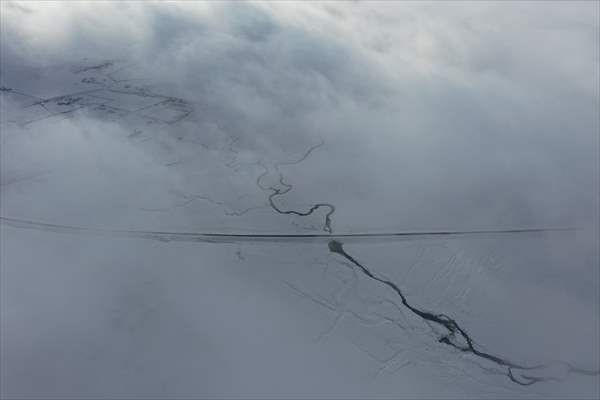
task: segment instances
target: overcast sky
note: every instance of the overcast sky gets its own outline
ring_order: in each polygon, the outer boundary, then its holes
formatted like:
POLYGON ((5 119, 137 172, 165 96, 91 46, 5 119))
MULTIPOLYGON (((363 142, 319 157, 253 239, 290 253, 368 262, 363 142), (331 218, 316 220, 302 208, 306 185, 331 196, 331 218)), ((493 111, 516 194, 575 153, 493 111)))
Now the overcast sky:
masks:
MULTIPOLYGON (((322 206, 306 217, 277 213, 267 200, 281 173, 292 190, 276 197, 282 209, 305 211, 320 203, 335 206, 330 225, 333 233, 530 228, 579 228, 570 236, 405 244, 357 245, 355 255, 401 280, 418 304, 463 317, 482 338, 486 348, 536 363, 555 358, 598 370, 599 308, 598 238, 600 198, 600 7, 598 2, 166 2, 2 1, 0 49, 1 217, 91 228, 226 233, 323 233, 328 206, 322 206), (424 273, 404 272, 416 262, 424 273), (575 341, 568 327, 582 332, 575 341)), ((405 356, 420 367, 373 380, 378 365, 350 352, 364 328, 339 327, 345 340, 313 341, 330 324, 317 312, 303 309, 291 285, 304 291, 336 289, 320 279, 315 265, 341 265, 323 244, 273 247, 166 243, 24 231, 3 225, 1 238, 2 304, 2 387, 8 397, 178 396, 182 397, 281 396, 403 397, 420 396, 536 396, 536 392, 503 392, 494 384, 471 385, 462 375, 431 364, 452 364, 458 356, 445 354, 437 363, 435 348, 405 356), (260 321, 280 321, 273 330, 260 321), (299 320, 309 329, 294 329, 299 320), (311 278, 298 278, 298 268, 311 278)), ((544 394, 598 396, 597 383, 570 381, 542 390, 544 394)), ((423 341, 411 327, 410 349, 423 341)))

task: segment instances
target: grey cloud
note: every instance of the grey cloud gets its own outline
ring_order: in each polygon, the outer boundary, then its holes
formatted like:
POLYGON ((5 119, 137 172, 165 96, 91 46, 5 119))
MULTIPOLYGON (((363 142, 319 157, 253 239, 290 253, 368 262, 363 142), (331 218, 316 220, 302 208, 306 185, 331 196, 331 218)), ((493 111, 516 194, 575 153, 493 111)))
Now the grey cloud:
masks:
MULTIPOLYGON (((599 24, 597 3, 307 3, 33 3, 3 2, 0 68, 1 216, 76 226, 155 231, 247 233, 323 233, 324 206, 305 216, 278 214, 267 202, 273 188, 292 188, 275 199, 281 209, 307 211, 315 204, 333 204, 333 233, 529 227, 579 227, 576 235, 394 242, 348 245, 349 254, 399 283, 417 305, 456 317, 486 349, 531 363, 557 358, 589 368, 598 367, 597 351, 599 163, 599 24), (322 142, 304 161, 294 165, 310 148, 322 142)), ((9 396, 132 397, 416 397, 535 397, 540 393, 507 387, 505 374, 485 374, 470 361, 459 362, 450 349, 435 347, 437 336, 407 315, 399 327, 376 317, 389 312, 385 289, 351 271, 323 245, 210 245, 29 232, 2 225, 3 390, 9 396)), ((546 396, 596 396, 599 385, 576 377, 538 389, 546 396)))

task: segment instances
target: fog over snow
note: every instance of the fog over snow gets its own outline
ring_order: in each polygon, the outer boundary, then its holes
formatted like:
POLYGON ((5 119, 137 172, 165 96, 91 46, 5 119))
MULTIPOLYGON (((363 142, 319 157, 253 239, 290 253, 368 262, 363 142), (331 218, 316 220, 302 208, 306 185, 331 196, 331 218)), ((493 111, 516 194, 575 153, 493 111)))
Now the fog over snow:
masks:
POLYGON ((9 1, 0 2, 0 398, 599 398, 600 387, 600 2, 99 2, 9 1))

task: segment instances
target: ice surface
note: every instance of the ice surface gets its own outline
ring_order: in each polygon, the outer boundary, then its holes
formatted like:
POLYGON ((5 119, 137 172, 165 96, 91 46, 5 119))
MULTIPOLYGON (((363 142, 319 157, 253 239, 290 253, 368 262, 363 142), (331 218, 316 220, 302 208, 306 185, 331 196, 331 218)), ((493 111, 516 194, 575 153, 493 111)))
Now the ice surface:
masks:
MULTIPOLYGON (((429 14, 418 7, 390 5, 388 17, 370 6, 316 4, 293 11, 277 5, 145 5, 118 10, 107 4, 91 15, 85 5, 60 18, 95 18, 103 23, 79 28, 93 39, 94 50, 55 37, 56 55, 38 59, 16 48, 18 34, 43 29, 43 23, 7 25, 0 63, 0 201, 1 391, 5 398, 418 398, 597 398, 600 393, 600 266, 598 222, 597 93, 575 79, 599 63, 578 50, 591 48, 588 29, 597 33, 599 20, 580 6, 564 6, 569 18, 548 5, 547 33, 574 61, 548 63, 546 73, 531 77, 529 52, 556 62, 555 53, 527 45, 502 28, 516 13, 531 22, 542 23, 535 11, 520 13, 516 5, 435 13, 426 30, 418 23, 429 14), (121 47, 122 38, 97 26, 111 26, 124 13, 135 21, 161 21, 147 38, 139 32, 120 32, 139 47, 121 47), (464 31, 499 27, 481 40, 501 48, 502 38, 517 47, 512 54, 489 54, 464 31), (413 37, 417 47, 398 50, 384 39, 389 34, 413 37), (552 36, 566 21, 571 18, 571 36, 552 36), (323 23, 349 40, 342 42, 319 24, 323 23), (363 27, 365 37, 346 30, 347 25, 363 27), (442 47, 446 30, 450 32, 447 54, 442 47), (402 19, 416 30, 397 27, 402 19), (467 49, 454 42, 463 37, 467 49), (573 77, 569 84, 556 76, 573 77)), ((28 14, 29 4, 2 3, 2 12, 24 22, 54 12, 43 7, 28 14)), ((537 37, 537 30, 521 27, 523 37, 537 37)), ((27 46, 41 51, 33 38, 27 46)))

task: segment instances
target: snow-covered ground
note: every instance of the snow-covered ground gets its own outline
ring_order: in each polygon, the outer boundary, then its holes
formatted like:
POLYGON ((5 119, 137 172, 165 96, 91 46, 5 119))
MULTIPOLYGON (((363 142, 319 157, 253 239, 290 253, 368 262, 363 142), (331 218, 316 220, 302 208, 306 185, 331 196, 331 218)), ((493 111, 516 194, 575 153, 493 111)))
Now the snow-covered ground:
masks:
POLYGON ((255 3, 3 3, 0 69, 0 246, 1 396, 7 398, 327 398, 597 398, 600 394, 600 263, 598 213, 599 151, 598 4, 477 4, 448 6, 404 3, 255 3))

